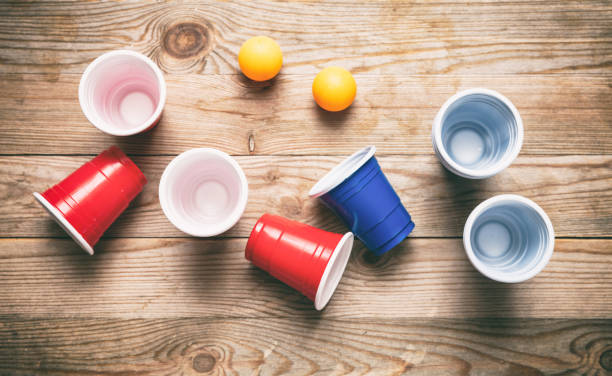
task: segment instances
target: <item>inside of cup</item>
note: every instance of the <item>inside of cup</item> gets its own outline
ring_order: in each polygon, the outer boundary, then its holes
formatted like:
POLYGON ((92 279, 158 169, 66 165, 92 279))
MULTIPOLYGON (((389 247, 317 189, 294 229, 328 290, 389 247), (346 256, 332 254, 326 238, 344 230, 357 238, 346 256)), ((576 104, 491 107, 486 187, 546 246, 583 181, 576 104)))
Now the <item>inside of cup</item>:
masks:
POLYGON ((102 60, 92 69, 85 83, 85 91, 89 110, 91 114, 97 121, 98 125, 109 131, 123 132, 140 127, 148 121, 155 112, 160 102, 160 87, 155 71, 143 60, 131 55, 115 55, 102 60))
POLYGON ((344 235, 336 247, 325 270, 320 282, 315 299, 315 308, 319 310, 323 309, 331 299, 341 279, 348 262, 352 249, 354 241, 354 235, 350 232, 344 235))
POLYGON ((240 205, 241 197, 245 194, 240 177, 232 164, 220 155, 212 154, 205 154, 183 159, 170 170, 167 177, 168 187, 165 191, 168 208, 171 218, 179 228, 188 233, 200 236, 209 236, 202 234, 212 233, 219 233, 215 229, 227 227, 228 221, 232 222, 236 211, 241 210, 240 205))
POLYGON ((330 191, 341 183, 350 176, 369 160, 374 154, 377 149, 373 146, 369 146, 360 150, 349 157, 336 166, 331 170, 313 186, 309 192, 310 196, 318 197, 330 191))
POLYGON ((441 119, 441 138, 445 149, 454 162, 467 169, 485 169, 492 168, 499 163, 503 163, 504 159, 511 156, 519 140, 519 131, 517 120, 511 110, 502 100, 490 95, 475 93, 461 97, 451 104, 441 119))
POLYGON ((505 202, 501 201, 488 208, 479 215, 472 228, 470 239, 472 249, 475 256, 488 268, 497 273, 505 274, 528 273, 540 263, 550 246, 550 235, 545 221, 534 208, 519 202, 505 202))

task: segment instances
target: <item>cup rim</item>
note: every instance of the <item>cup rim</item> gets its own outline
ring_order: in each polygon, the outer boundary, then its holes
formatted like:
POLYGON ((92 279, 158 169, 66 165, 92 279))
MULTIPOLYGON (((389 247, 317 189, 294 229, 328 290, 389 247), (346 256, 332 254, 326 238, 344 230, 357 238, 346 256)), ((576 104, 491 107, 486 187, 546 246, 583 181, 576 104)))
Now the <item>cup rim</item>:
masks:
POLYGON ((490 198, 480 203, 469 215, 464 227, 463 238, 464 248, 469 259, 472 264, 480 273, 493 280, 506 283, 516 283, 525 281, 533 277, 543 270, 548 263, 553 253, 555 237, 554 230, 552 223, 547 215, 541 207, 533 201, 523 196, 512 194, 502 194, 490 198), (519 275, 509 275, 505 273, 497 272, 489 268, 476 257, 471 245, 471 232, 475 221, 483 212, 495 204, 502 201, 514 201, 526 205, 534 210, 543 220, 547 229, 548 238, 549 242, 543 256, 533 268, 527 273, 519 275))
POLYGON ((210 237, 218 235, 228 230, 238 222, 245 210, 248 199, 248 183, 245 175, 241 167, 231 156, 224 152, 213 148, 196 148, 185 151, 177 156, 166 166, 159 183, 158 194, 162 210, 167 218, 175 227, 183 232, 196 237, 210 237), (202 231, 194 231, 186 226, 180 217, 174 215, 170 209, 170 205, 168 196, 170 174, 172 170, 179 166, 184 160, 196 157, 210 156, 209 155, 220 157, 227 162, 234 170, 237 174, 239 179, 242 193, 239 198, 236 206, 229 216, 214 226, 203 226, 202 231))
POLYGON ((329 192, 339 185, 352 175, 375 155, 376 149, 375 145, 371 145, 363 148, 353 154, 334 167, 328 172, 313 186, 309 192, 309 197, 319 197, 329 192), (343 167, 351 163, 354 163, 348 169, 341 171, 343 167), (361 154, 365 154, 361 158, 357 159, 355 158, 361 154))
POLYGON ((327 264, 318 286, 314 301, 315 309, 319 311, 325 307, 331 299, 340 281, 348 263, 353 246, 354 240, 354 236, 352 232, 346 232, 336 246, 332 255, 327 264), (339 275, 336 281, 335 279, 336 275, 331 274, 334 267, 338 261, 340 264, 339 275), (328 279, 332 283, 328 285, 328 279))
POLYGON ((80 80, 78 94, 80 107, 85 116, 96 128, 105 133, 116 136, 128 136, 140 133, 148 129, 159 117, 165 105, 167 93, 166 83, 161 70, 150 58, 140 53, 129 50, 113 50, 100 55, 89 64, 83 73, 80 80), (106 60, 116 56, 127 56, 134 57, 144 62, 153 70, 158 82, 160 95, 158 103, 154 112, 148 119, 139 126, 125 130, 110 129, 104 121, 99 121, 98 117, 91 114, 87 101, 85 89, 85 83, 95 68, 106 60))
POLYGON ((524 136, 524 127, 522 119, 517 109, 509 99, 500 93, 491 89, 481 88, 473 88, 458 92, 446 100, 435 116, 432 129, 432 137, 435 151, 448 166, 451 171, 463 177, 475 179, 481 179, 490 177, 500 172, 511 165, 518 155, 522 147, 524 136), (442 130, 442 119, 450 106, 458 100, 466 96, 475 94, 480 94, 493 97, 501 101, 511 112, 516 121, 518 131, 516 145, 509 155, 489 168, 481 169, 475 169, 463 167, 454 161, 450 156, 443 145, 441 132, 442 130))
POLYGON ((35 191, 33 194, 35 198, 47 211, 52 217, 73 240, 85 251, 90 255, 94 254, 93 248, 84 238, 64 216, 64 215, 39 193, 35 191))

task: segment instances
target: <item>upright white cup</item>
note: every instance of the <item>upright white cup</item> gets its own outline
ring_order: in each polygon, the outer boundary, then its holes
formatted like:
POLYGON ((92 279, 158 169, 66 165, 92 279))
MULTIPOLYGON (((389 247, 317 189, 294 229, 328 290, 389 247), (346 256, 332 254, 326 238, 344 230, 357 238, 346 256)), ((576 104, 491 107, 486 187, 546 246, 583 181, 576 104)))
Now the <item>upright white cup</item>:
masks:
POLYGON ((170 162, 162 175, 159 187, 159 198, 163 212, 173 225, 182 231, 193 236, 202 237, 209 237, 223 233, 233 226, 241 217, 245 209, 248 196, 248 184, 242 169, 234 159, 224 152, 210 148, 200 148, 189 150, 179 155, 170 162))
POLYGON ((81 78, 79 89, 79 101, 83 112, 89 121, 96 127, 106 133, 117 136, 125 136, 140 133, 153 128, 159 121, 166 99, 166 84, 162 73, 158 66, 147 57, 137 52, 125 50, 119 50, 106 53, 95 59, 86 69, 81 78))
POLYGON ((554 245, 554 231, 550 220, 544 211, 534 202, 522 196, 506 194, 492 197, 478 205, 469 216, 464 227, 463 242, 467 255, 474 267, 487 277, 500 282, 513 283, 525 281, 536 275, 545 267, 553 253, 554 245))
POLYGON ((434 151, 441 162, 448 170, 462 177, 473 179, 481 179, 495 175, 510 165, 520 152, 523 140, 523 124, 520 116, 515 106, 505 97, 499 93, 492 90, 478 88, 463 91, 454 95, 446 101, 439 111, 434 120, 432 131, 432 140, 434 151))

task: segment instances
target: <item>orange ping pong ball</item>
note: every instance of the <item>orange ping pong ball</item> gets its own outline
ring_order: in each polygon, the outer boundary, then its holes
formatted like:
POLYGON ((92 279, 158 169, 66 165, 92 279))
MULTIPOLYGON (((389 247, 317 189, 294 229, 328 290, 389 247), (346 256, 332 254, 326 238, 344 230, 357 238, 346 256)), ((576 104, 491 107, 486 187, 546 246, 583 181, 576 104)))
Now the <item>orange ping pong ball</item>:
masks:
POLYGON ((328 111, 340 111, 345 109, 351 105, 356 95, 356 83, 350 72, 343 68, 339 67, 327 67, 319 72, 313 81, 312 90, 314 98, 319 106, 328 111))
POLYGON ((271 79, 277 75, 281 68, 282 64, 282 53, 280 47, 277 42, 270 38, 265 36, 257 36, 246 40, 239 51, 238 60, 241 71, 249 78, 255 81, 265 81, 271 79))

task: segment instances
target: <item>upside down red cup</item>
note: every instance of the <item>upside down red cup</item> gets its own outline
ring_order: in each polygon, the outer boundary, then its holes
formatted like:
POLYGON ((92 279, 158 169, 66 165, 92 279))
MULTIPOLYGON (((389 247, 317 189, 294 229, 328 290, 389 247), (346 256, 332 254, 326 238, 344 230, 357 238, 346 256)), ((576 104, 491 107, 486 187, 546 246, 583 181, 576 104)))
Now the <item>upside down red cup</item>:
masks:
POLYGON ((35 198, 40 202, 58 224, 89 254, 93 254, 93 247, 108 228, 121 213, 127 208, 129 204, 142 190, 147 181, 140 169, 118 147, 113 146, 79 168, 59 183, 42 193, 34 193, 35 198))
POLYGON ((350 231, 343 235, 329 232, 298 222, 274 215, 264 214, 256 223, 251 233, 245 249, 245 257, 256 266, 268 272, 269 274, 297 290, 313 301, 316 309, 320 310, 324 308, 331 298, 339 282, 346 267, 353 245, 353 235, 350 231))

